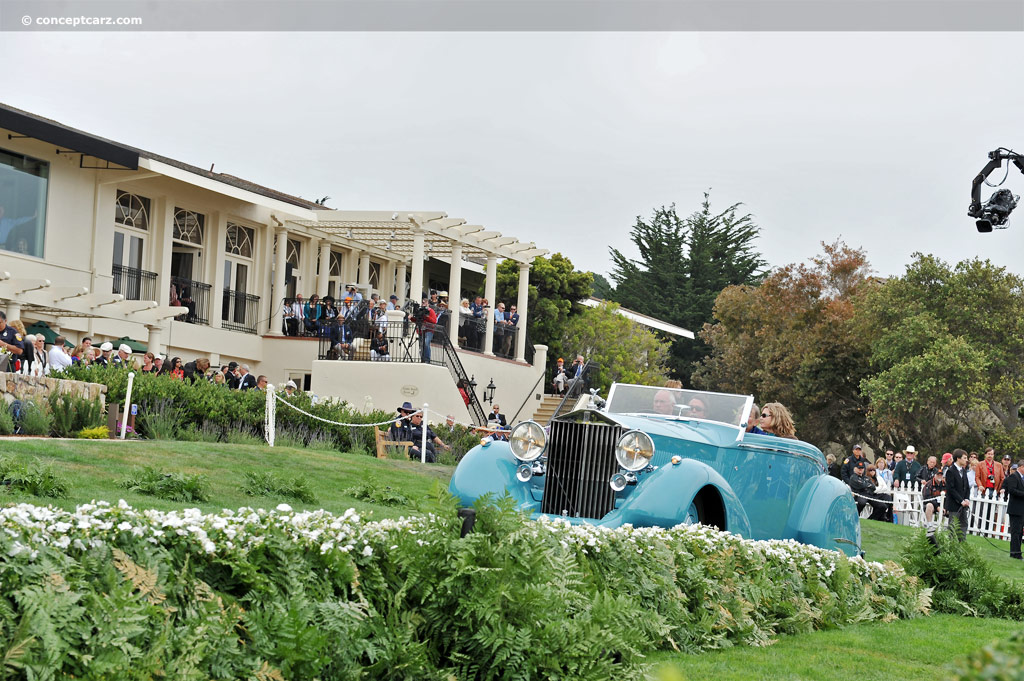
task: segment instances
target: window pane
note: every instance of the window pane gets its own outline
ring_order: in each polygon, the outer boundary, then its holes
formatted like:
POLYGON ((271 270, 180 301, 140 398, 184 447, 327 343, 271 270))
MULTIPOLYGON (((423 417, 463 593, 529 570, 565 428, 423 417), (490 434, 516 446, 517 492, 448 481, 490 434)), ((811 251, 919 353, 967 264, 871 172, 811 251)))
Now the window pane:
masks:
POLYGON ((113 256, 113 264, 115 267, 119 267, 123 264, 124 242, 124 234, 116 231, 114 233, 113 256))
POLYGON ((151 203, 149 198, 136 195, 122 190, 118 190, 115 209, 115 222, 127 226, 148 231, 150 210, 151 203))
POLYGON ((0 150, 0 248, 37 257, 43 257, 43 246, 45 231, 45 218, 49 163, 14 153, 0 150))
POLYGON ((129 266, 141 270, 142 268, 142 259, 143 241, 140 237, 132 236, 130 238, 130 247, 129 266))

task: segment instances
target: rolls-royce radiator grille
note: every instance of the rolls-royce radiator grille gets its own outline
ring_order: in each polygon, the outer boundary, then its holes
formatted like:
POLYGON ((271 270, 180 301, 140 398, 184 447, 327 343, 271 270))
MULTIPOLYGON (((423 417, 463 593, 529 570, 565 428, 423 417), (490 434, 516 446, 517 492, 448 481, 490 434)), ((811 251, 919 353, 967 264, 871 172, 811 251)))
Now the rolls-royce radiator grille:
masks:
POLYGON ((545 487, 541 511, 545 513, 574 517, 601 518, 613 509, 615 494, 609 484, 610 479, 619 469, 614 453, 615 444, 624 432, 621 426, 597 422, 567 422, 553 421, 550 426, 545 487))

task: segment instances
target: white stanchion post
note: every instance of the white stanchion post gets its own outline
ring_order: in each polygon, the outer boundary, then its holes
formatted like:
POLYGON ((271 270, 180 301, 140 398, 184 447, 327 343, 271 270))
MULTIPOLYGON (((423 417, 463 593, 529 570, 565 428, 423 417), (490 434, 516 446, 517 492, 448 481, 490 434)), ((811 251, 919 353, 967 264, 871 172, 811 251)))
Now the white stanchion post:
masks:
POLYGON ((128 372, 128 380, 126 388, 126 394, 124 411, 121 418, 121 428, 120 439, 125 440, 128 424, 128 417, 130 413, 131 397, 135 372, 128 372))
POLYGON ((426 452, 427 432, 428 428, 427 417, 428 404, 424 403, 422 407, 422 430, 421 453, 421 463, 426 463, 426 452))
POLYGON ((275 435, 275 390, 272 384, 266 385, 266 396, 265 419, 264 427, 265 433, 265 439, 270 447, 274 447, 275 435))

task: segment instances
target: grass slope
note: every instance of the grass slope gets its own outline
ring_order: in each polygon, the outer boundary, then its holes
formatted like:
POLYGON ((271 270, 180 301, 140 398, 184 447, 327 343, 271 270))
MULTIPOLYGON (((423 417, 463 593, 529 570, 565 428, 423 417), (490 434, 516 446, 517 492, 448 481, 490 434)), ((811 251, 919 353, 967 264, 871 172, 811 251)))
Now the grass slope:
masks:
POLYGON ((1022 627, 1020 623, 998 619, 977 619, 935 614, 931 617, 880 624, 855 625, 839 630, 824 631, 780 638, 776 644, 766 648, 734 648, 695 655, 662 653, 652 657, 652 661, 665 663, 666 667, 659 676, 664 681, 683 679, 714 679, 718 681, 734 681, 752 679, 831 681, 835 679, 857 679, 867 681, 905 681, 913 679, 948 679, 955 673, 961 660, 970 653, 997 640, 1004 639, 1022 627))
POLYGON ((362 513, 372 511, 374 519, 395 517, 415 511, 415 501, 429 496, 437 483, 446 487, 453 468, 407 461, 386 460, 328 450, 315 450, 280 447, 163 441, 106 441, 23 439, 2 439, 0 443, 0 454, 51 461, 73 486, 67 500, 0 494, 0 503, 25 502, 73 509, 77 505, 94 500, 115 501, 122 498, 137 508, 173 509, 196 506, 207 512, 244 506, 271 508, 283 501, 295 508, 320 508, 339 513, 351 507, 362 513), (211 502, 183 504, 129 492, 116 484, 135 468, 149 466, 161 471, 207 475, 210 484, 211 502), (270 471, 284 477, 301 475, 306 478, 318 501, 314 504, 304 504, 291 500, 246 495, 240 489, 245 481, 245 473, 270 471), (391 507, 368 503, 345 494, 344 490, 365 482, 381 490, 389 486, 414 502, 410 507, 391 507))
MULTIPOLYGON (((133 468, 148 465, 165 472, 204 473, 210 480, 212 502, 197 505, 205 511, 251 506, 273 507, 284 500, 297 509, 305 505, 290 500, 248 496, 239 491, 247 471, 271 471, 281 476, 303 475, 309 482, 319 502, 308 506, 340 513, 352 506, 362 513, 372 511, 375 518, 394 517, 416 511, 415 502, 429 496, 436 483, 446 486, 454 468, 408 461, 381 460, 368 456, 327 450, 168 441, 102 441, 0 438, 0 453, 51 460, 72 482, 71 496, 64 500, 19 496, 16 500, 73 509, 76 505, 102 499, 113 502, 121 497, 138 508, 172 509, 193 506, 130 493, 116 486, 133 468), (391 507, 368 503, 343 493, 363 481, 379 489, 389 487, 412 500, 411 506, 391 507)), ((869 561, 899 560, 900 549, 915 529, 862 519, 863 548, 869 561)), ((1024 562, 1009 560, 1009 543, 974 536, 967 538, 1004 578, 1024 581, 1024 562)), ((0 504, 16 499, 0 494, 0 504)))

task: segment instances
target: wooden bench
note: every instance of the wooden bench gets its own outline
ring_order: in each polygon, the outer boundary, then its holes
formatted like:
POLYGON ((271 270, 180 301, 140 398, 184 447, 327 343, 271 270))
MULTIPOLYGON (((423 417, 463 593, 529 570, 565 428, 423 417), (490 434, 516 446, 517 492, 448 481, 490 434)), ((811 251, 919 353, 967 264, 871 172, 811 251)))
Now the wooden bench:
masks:
POLYGON ((410 441, 398 441, 390 440, 386 431, 382 431, 379 427, 375 427, 375 440, 376 444, 377 458, 382 459, 387 459, 391 458, 389 455, 389 448, 393 448, 390 451, 396 451, 401 447, 404 458, 409 459, 409 449, 414 443, 410 441))

